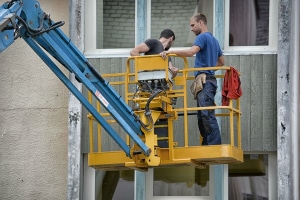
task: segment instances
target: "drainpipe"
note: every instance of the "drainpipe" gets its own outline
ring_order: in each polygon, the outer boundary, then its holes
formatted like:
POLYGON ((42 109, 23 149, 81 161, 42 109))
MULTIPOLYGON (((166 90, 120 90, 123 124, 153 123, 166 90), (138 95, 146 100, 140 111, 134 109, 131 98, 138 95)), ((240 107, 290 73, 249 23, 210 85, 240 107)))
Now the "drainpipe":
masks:
MULTIPOLYGON (((81 194, 82 196, 82 186, 81 181, 83 161, 83 157, 81 153, 81 137, 82 115, 82 105, 73 94, 69 91, 68 111, 69 115, 68 134, 68 190, 67 192, 68 196, 68 200, 77 200, 82 199, 81 194)), ((78 49, 83 52, 84 47, 83 38, 83 23, 84 11, 83 0, 69 0, 69 36, 71 40, 78 49)), ((70 73, 69 78, 79 91, 82 91, 82 84, 77 82, 75 78, 74 74, 70 73)))

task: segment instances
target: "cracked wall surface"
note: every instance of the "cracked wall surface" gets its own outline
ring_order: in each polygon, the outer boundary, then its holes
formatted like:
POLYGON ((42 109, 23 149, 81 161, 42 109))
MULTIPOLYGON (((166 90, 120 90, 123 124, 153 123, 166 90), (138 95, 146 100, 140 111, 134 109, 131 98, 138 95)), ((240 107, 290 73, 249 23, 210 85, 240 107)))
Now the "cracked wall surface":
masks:
MULTIPOLYGON (((12 200, 27 199, 66 199, 67 193, 67 173, 68 151, 68 99, 69 91, 43 62, 22 39, 18 39, 4 52, 0 54, 0 152, 0 199, 8 199, 12 200)), ((61 28, 68 36, 68 0, 39 0, 42 8, 46 13, 50 13, 50 17, 55 21, 63 20, 67 23, 61 28)), ((0 0, 1 5, 7 0, 0 0)))

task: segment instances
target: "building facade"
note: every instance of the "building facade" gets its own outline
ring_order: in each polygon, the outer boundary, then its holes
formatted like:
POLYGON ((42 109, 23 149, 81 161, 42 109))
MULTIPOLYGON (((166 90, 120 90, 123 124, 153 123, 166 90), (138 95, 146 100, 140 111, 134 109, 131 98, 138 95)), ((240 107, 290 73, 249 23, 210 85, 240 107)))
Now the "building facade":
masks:
MULTIPOLYGON (((87 111, 79 105, 69 92, 43 63, 21 39, 16 41, 9 49, 0 54, 2 67, 1 88, 0 145, 0 199, 7 199, 123 199, 224 199, 297 199, 299 184, 298 142, 299 122, 299 70, 296 69, 299 63, 299 19, 299 2, 292 0, 261 0, 257 1, 235 0, 194 1, 168 0, 132 0, 48 1, 41 0, 40 4, 44 11, 50 13, 54 21, 63 20, 67 22, 63 29, 100 73, 114 73, 124 70, 130 49, 147 38, 158 38, 161 30, 168 27, 175 31, 176 37, 174 48, 182 49, 191 47, 194 38, 189 28, 189 18, 196 12, 207 14, 209 29, 218 39, 225 55, 225 65, 235 67, 240 71, 243 91, 241 100, 242 114, 242 145, 245 155, 246 172, 241 173, 235 166, 225 165, 211 166, 205 170, 199 171, 184 168, 172 169, 168 181, 161 178, 160 172, 150 169, 146 174, 137 171, 119 172, 107 172, 87 167, 87 154, 89 153, 87 111), (172 173, 194 177, 193 181, 171 182, 172 173), (79 115, 80 126, 75 128, 70 119, 75 110, 79 115), (255 161, 261 164, 256 166, 255 161)), ((107 137, 107 149, 117 145, 107 137)), ((229 128, 225 120, 220 123, 221 131, 229 128)), ((222 132, 222 138, 224 142, 228 141, 228 136, 222 132)), ((188 58, 190 67, 193 66, 194 57, 188 58)), ((191 130, 197 133, 197 125, 191 130)), ((175 66, 181 63, 174 59, 175 66)))

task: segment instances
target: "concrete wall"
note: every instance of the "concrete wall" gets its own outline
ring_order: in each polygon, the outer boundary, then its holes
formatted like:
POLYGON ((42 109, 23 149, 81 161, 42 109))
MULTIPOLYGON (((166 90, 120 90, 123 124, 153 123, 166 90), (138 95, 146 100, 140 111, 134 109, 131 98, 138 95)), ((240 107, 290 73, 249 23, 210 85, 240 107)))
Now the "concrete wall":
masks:
MULTIPOLYGON (((66 199, 67 195, 67 191, 68 129, 68 91, 60 81, 22 39, 18 39, 12 46, 0 55, 0 153, 0 199, 6 200, 33 199, 66 199)), ((68 35, 68 0, 40 0, 41 7, 46 12, 51 14, 51 18, 55 21, 63 20, 67 23, 61 28, 68 35)), ((1 4, 7 0, 0 0, 1 4)))

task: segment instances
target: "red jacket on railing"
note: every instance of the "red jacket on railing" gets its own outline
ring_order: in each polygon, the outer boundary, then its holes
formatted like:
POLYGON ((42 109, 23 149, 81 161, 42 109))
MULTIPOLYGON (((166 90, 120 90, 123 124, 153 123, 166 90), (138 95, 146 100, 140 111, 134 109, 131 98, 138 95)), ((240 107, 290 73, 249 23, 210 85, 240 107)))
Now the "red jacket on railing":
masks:
POLYGON ((233 67, 230 67, 230 70, 227 70, 224 77, 222 92, 222 106, 228 106, 229 104, 229 99, 236 99, 242 96, 242 92, 241 83, 239 76, 239 72, 233 67))

